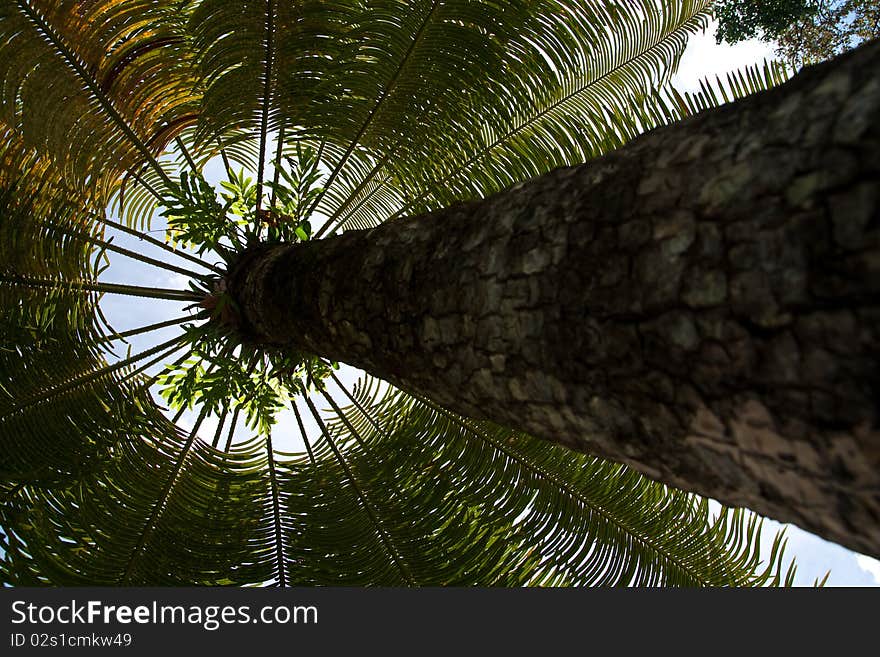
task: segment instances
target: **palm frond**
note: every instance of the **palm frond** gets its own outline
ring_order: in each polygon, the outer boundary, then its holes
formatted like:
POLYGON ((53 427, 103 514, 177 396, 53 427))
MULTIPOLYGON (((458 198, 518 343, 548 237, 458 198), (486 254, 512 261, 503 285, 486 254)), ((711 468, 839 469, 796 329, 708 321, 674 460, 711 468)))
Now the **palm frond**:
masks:
MULTIPOLYGON (((647 96, 659 89, 674 71, 690 34, 705 25, 707 2, 698 0, 678 3, 643 0, 621 11, 619 3, 601 2, 549 9, 526 25, 522 40, 513 36, 507 44, 510 60, 498 63, 499 76, 509 87, 496 88, 492 80, 473 81, 488 91, 485 98, 467 86, 466 107, 441 93, 443 108, 455 108, 448 118, 424 113, 418 102, 435 96, 429 88, 399 113, 417 117, 421 125, 441 126, 442 130, 420 130, 414 125, 404 133, 415 137, 372 148, 373 158, 353 167, 352 184, 329 195, 323 211, 337 222, 358 228, 371 227, 387 208, 395 208, 391 216, 424 211, 464 199, 480 197, 560 166, 582 162, 615 148, 638 133, 639 126, 627 116, 647 96), (371 186, 372 201, 356 210, 349 208, 365 190, 365 184, 371 186), (460 116, 467 116, 468 126, 461 125, 460 116)), ((384 130, 394 136, 403 130, 386 126, 384 130)))
POLYGON ((313 126, 322 119, 311 111, 311 99, 318 94, 318 89, 331 83, 334 77, 328 73, 338 60, 338 53, 349 47, 350 39, 346 35, 355 23, 360 3, 307 1, 294 3, 274 3, 272 66, 267 78, 267 5, 263 3, 244 3, 227 0, 203 0, 194 7, 188 21, 188 40, 198 67, 200 83, 205 93, 199 110, 199 129, 195 141, 202 143, 223 137, 233 130, 248 130, 252 135, 261 124, 264 107, 268 107, 267 131, 276 132, 282 123, 313 126), (266 97, 266 84, 273 90, 271 98, 266 97))
POLYGON ((4 575, 11 583, 59 583, 220 584, 443 584, 753 585, 790 583, 793 572, 783 570, 781 536, 762 562, 759 521, 739 511, 725 511, 712 520, 707 502, 652 482, 626 468, 569 452, 485 423, 475 423, 394 390, 378 398, 376 385, 366 382, 355 393, 359 403, 321 420, 323 437, 313 442, 314 461, 266 451, 267 440, 255 439, 225 455, 195 438, 197 427, 187 437, 168 432, 160 441, 130 440, 116 446, 104 468, 61 490, 27 486, 9 501, 0 524, 9 529, 10 545, 4 575))
POLYGON ((173 35, 177 3, 129 3, 103 2, 84 4, 73 2, 34 3, 30 0, 4 0, 0 8, 0 60, 6 64, 0 70, 0 119, 24 137, 25 141, 53 159, 79 188, 88 184, 108 192, 121 172, 140 161, 154 165, 153 156, 164 148, 165 143, 154 143, 164 124, 173 122, 177 115, 192 108, 192 79, 186 70, 187 60, 173 35))
MULTIPOLYGON (((529 583, 557 584, 730 585, 778 584, 784 581, 778 554, 773 554, 762 570, 757 570, 760 527, 757 518, 744 519, 741 511, 723 512, 716 521, 709 518, 707 501, 655 484, 628 468, 589 457, 574 457, 567 451, 489 424, 466 420, 427 402, 393 391, 361 412, 368 399, 364 394, 358 407, 351 406, 344 426, 355 426, 370 448, 387 450, 391 443, 415 461, 403 473, 401 491, 442 491, 442 497, 457 497, 471 507, 483 526, 494 524, 508 546, 516 546, 519 559, 524 551, 541 556, 530 574, 529 583)), ((393 491, 395 487, 384 484, 384 490, 393 491)), ((517 576, 524 575, 520 564, 517 576)))

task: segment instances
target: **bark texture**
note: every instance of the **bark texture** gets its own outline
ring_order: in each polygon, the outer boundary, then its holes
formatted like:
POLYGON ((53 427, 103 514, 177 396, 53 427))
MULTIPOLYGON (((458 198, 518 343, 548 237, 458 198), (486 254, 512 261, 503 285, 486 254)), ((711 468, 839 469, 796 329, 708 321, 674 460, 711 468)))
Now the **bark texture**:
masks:
POLYGON ((878 431, 878 351, 880 336, 880 43, 872 43, 830 63, 809 69, 784 86, 645 135, 616 152, 582 166, 555 171, 483 200, 306 245, 270 247, 248 253, 228 279, 253 339, 308 350, 358 367, 470 417, 488 419, 576 449, 627 464, 655 479, 792 523, 862 552, 880 556, 880 435, 878 431))

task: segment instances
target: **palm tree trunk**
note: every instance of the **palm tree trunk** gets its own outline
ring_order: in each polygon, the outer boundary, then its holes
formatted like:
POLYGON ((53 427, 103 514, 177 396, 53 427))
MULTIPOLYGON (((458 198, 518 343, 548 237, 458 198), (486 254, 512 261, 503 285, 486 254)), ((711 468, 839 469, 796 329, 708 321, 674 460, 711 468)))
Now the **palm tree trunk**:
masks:
POLYGON ((830 63, 809 69, 782 87, 647 134, 618 151, 583 166, 557 170, 486 199, 304 245, 264 247, 246 252, 226 282, 241 308, 243 329, 254 341, 294 347, 354 365, 470 417, 488 419, 579 450, 627 464, 657 480, 798 525, 866 553, 880 555, 880 437, 878 433, 880 277, 880 42, 874 42, 830 63))

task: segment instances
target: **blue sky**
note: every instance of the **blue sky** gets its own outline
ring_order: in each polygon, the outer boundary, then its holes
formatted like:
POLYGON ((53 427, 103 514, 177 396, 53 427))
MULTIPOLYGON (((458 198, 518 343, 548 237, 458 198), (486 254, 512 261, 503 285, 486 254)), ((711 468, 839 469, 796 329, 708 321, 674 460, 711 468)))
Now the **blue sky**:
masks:
MULTIPOLYGON (((788 554, 797 558, 798 566, 797 584, 807 586, 830 570, 829 586, 880 586, 880 562, 862 556, 818 538, 791 525, 787 530, 789 547, 788 554)), ((746 42, 733 47, 715 45, 712 27, 707 33, 693 37, 674 81, 679 90, 696 90, 700 77, 719 74, 772 57, 772 48, 759 41, 746 42)), ((120 331, 179 316, 182 303, 139 299, 106 294, 102 302, 102 309, 113 327, 120 331)), ((186 277, 113 255, 110 259, 111 265, 102 276, 102 280, 181 289, 186 286, 186 277)), ((302 444, 292 411, 284 412, 273 434, 275 448, 284 451, 302 451, 302 444)), ((131 339, 132 354, 172 337, 180 330, 174 327, 131 339)), ((119 234, 114 239, 115 243, 164 260, 169 255, 126 235, 119 234)), ((216 427, 216 418, 207 418, 199 433, 210 442, 216 427)), ((358 377, 360 372, 344 366, 339 376, 349 387, 358 377)), ((205 173, 209 180, 216 181, 223 175, 219 163, 212 163, 205 173)), ((317 429, 303 404, 300 413, 306 423, 307 433, 317 435, 317 429)), ((772 521, 765 521, 765 536, 768 542, 782 526, 772 521)), ((194 421, 193 413, 188 413, 181 418, 180 425, 190 428, 194 421)), ((160 219, 151 228, 154 236, 161 238, 163 225, 160 219)), ((241 427, 235 436, 242 438, 248 434, 241 427)), ((320 408, 327 404, 315 398, 315 403, 320 408)), ((338 392, 334 396, 341 404, 344 398, 338 392)), ((187 267, 188 263, 182 260, 176 264, 187 267)), ((118 353, 125 355, 124 349, 118 353)))

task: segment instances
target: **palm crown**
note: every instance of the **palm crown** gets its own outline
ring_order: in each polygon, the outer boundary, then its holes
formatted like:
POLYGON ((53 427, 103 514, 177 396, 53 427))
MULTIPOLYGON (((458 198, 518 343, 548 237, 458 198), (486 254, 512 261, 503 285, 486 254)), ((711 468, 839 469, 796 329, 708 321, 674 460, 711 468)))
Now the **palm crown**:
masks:
POLYGON ((308 354, 265 351, 234 339, 234 312, 218 280, 228 261, 259 242, 317 239, 488 194, 559 166, 585 161, 618 146, 642 130, 782 79, 779 69, 756 70, 694 97, 681 97, 666 86, 690 34, 705 24, 708 0, 611 2, 351 1, 4 1, 0 5, 0 292, 4 338, 0 356, 0 466, 3 472, 3 581, 14 584, 687 584, 759 584, 792 581, 783 571, 780 537, 767 560, 759 560, 759 522, 731 510, 711 519, 706 501, 660 486, 621 466, 578 455, 499 427, 462 418, 431 402, 366 378, 350 389, 331 364, 308 354), (177 311, 158 324, 117 332, 102 317, 100 301, 109 292, 178 301, 177 311), (189 277, 190 289, 172 290, 98 281, 108 256, 133 259, 189 277), (289 455, 276 450, 278 411, 291 407, 307 451, 289 455), (173 338, 132 354, 119 348, 128 337, 182 325, 173 338), (202 175, 208 162, 222 162, 226 178, 216 191, 202 175), (111 237, 134 236, 144 248, 119 247, 111 237), (196 426, 186 432, 177 420, 192 408, 196 426), (218 421, 214 435, 198 435, 206 417, 218 421), (167 241, 148 232, 165 218, 167 241), (241 423, 251 438, 233 441, 241 423))

